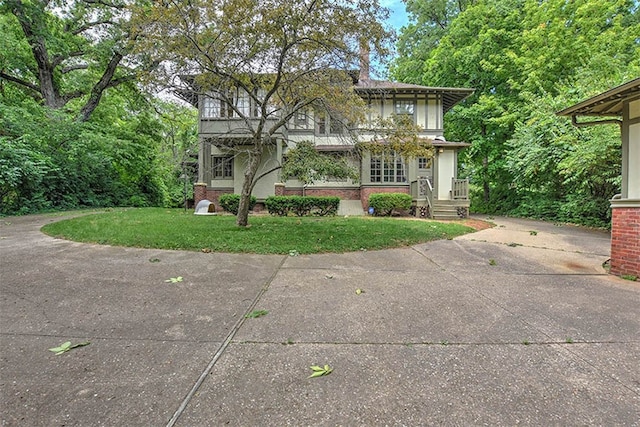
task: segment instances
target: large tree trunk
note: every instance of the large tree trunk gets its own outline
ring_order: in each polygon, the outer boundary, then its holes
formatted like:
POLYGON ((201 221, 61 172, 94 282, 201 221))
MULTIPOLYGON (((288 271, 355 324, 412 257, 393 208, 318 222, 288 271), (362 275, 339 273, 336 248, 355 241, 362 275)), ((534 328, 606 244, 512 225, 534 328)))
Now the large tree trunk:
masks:
MULTIPOLYGON (((43 34, 46 24, 41 20, 41 16, 27 16, 24 5, 22 1, 11 1, 6 4, 11 7, 11 11, 18 20, 25 36, 31 47, 32 54, 37 66, 38 82, 37 89, 43 100, 45 106, 55 109, 61 108, 65 103, 64 99, 60 96, 59 90, 54 77, 54 70, 55 66, 51 60, 46 45, 45 39, 43 34)), ((14 79, 13 81, 33 89, 35 86, 21 79, 14 79)))
POLYGON ((254 184, 254 179, 258 169, 262 155, 263 148, 261 144, 256 144, 255 150, 250 151, 247 167, 244 176, 244 180, 241 191, 240 198, 239 207, 236 222, 238 226, 243 227, 248 226, 248 217, 251 195, 254 184))

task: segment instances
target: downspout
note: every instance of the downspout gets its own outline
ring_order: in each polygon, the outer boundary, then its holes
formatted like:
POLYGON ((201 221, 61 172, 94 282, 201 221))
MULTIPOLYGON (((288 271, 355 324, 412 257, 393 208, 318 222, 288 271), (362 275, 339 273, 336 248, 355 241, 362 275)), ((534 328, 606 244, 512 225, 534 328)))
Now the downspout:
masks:
POLYGON ((622 121, 618 119, 610 119, 593 121, 585 122, 579 122, 577 121, 577 117, 576 115, 572 115, 571 117, 571 121, 572 125, 578 128, 596 125, 611 124, 618 124, 621 128, 622 126, 622 121))

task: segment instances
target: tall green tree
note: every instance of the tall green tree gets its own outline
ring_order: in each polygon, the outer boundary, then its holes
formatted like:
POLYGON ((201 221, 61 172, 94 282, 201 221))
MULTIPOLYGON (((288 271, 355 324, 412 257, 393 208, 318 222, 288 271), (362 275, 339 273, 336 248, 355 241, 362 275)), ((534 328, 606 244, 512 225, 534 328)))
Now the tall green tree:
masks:
POLYGON ((387 42, 389 34, 381 23, 388 13, 376 0, 311 0, 295 2, 277 1, 232 0, 216 2, 194 0, 189 2, 167 1, 145 8, 138 15, 140 28, 144 28, 144 42, 139 47, 165 60, 163 69, 169 74, 161 80, 170 81, 177 75, 196 75, 193 86, 223 102, 238 119, 233 133, 244 135, 248 144, 241 145, 226 136, 212 141, 215 145, 247 156, 237 220, 238 226, 247 226, 251 192, 260 176, 258 170, 265 154, 275 144, 282 129, 296 114, 314 110, 327 112, 349 124, 358 123, 364 119, 364 102, 354 91, 352 78, 347 71, 357 67, 363 40, 372 54, 385 54, 388 50, 387 42), (235 102, 234 95, 238 89, 249 96, 251 105, 257 106, 253 112, 243 109, 235 102))
MULTIPOLYGON (((595 200, 593 211, 605 222, 601 206, 614 194, 616 162, 616 128, 577 131, 567 129, 563 119, 555 118, 553 108, 560 109, 635 77, 639 74, 640 49, 640 27, 638 3, 632 0, 478 0, 456 15, 427 54, 420 70, 397 66, 394 70, 396 78, 438 86, 463 86, 476 88, 475 94, 450 112, 445 119, 448 138, 465 140, 473 144, 461 157, 461 165, 474 183, 474 209, 490 212, 515 212, 523 205, 555 206, 546 215, 566 209, 576 200, 595 200), (605 150, 596 150, 596 138, 603 138, 605 150), (587 138, 586 143, 580 143, 580 138, 587 138), (579 180, 590 183, 577 185, 579 180)), ((397 64, 412 60, 400 57, 397 64)))
POLYGON ((469 6, 474 4, 476 0, 405 0, 407 13, 410 19, 409 23, 403 28, 396 45, 399 55, 391 66, 391 73, 396 76, 402 76, 407 83, 422 84, 421 76, 424 63, 429 57, 430 53, 436 48, 441 38, 445 36, 449 26, 456 17, 469 6))
POLYGON ((87 121, 98 105, 105 91, 124 83, 135 81, 137 68, 150 66, 154 63, 143 55, 132 56, 131 52, 136 38, 136 32, 129 22, 131 1, 123 0, 95 1, 91 0, 61 1, 57 0, 3 0, 0 4, 0 27, 4 36, 0 44, 0 81, 16 85, 27 94, 51 109, 73 109, 80 120, 87 121))

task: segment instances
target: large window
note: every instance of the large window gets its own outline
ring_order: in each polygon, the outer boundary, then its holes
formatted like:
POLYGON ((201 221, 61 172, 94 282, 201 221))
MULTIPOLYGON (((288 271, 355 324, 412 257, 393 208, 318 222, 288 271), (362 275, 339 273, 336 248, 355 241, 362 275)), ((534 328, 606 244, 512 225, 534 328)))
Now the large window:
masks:
POLYGON ((392 155, 388 156, 371 156, 370 175, 371 182, 394 182, 399 183, 406 182, 405 168, 401 157, 396 155, 392 155))
POLYGON ((212 174, 214 179, 233 179, 233 156, 213 156, 213 164, 212 168, 213 172, 212 174))

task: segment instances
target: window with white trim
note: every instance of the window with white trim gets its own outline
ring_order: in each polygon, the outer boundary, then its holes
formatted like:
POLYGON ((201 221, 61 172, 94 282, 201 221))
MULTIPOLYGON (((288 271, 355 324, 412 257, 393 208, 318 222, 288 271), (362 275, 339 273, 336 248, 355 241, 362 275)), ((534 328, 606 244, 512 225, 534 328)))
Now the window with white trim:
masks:
POLYGON ((238 112, 234 111, 233 114, 234 117, 251 117, 251 99, 248 93, 242 90, 238 90, 235 97, 235 105, 238 112))
POLYGON ((250 117, 254 117, 258 115, 258 111, 251 106, 254 104, 249 94, 242 90, 239 90, 226 95, 218 94, 212 94, 203 98, 202 118, 217 118, 250 117), (232 102, 233 106, 228 103, 232 102))

